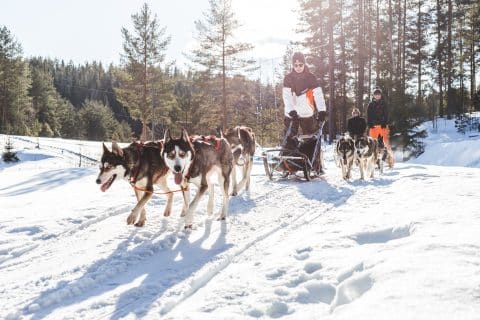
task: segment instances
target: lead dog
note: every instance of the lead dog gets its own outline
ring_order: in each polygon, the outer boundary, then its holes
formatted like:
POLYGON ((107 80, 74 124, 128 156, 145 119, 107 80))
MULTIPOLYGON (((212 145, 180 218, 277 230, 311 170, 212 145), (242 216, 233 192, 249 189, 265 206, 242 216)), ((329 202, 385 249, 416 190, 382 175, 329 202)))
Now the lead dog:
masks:
POLYGON ((190 138, 186 130, 183 128, 181 137, 178 139, 172 139, 169 129, 165 133, 164 144, 162 152, 162 156, 166 164, 174 174, 175 183, 182 185, 182 187, 187 187, 189 183, 193 183, 199 188, 191 203, 189 203, 189 192, 184 192, 184 201, 186 208, 185 215, 185 229, 192 228, 193 219, 193 215, 201 198, 207 189, 210 194, 207 207, 207 213, 211 216, 213 209, 213 192, 214 186, 211 180, 212 176, 217 175, 218 181, 223 197, 222 207, 219 219, 224 221, 228 213, 230 176, 233 166, 233 157, 230 146, 227 140, 223 138, 198 136, 190 138))
POLYGON ((138 201, 127 219, 127 225, 133 224, 137 227, 143 227, 146 220, 146 212, 144 208, 145 204, 149 201, 152 196, 154 184, 158 185, 163 191, 167 193, 167 203, 164 212, 164 216, 169 216, 171 212, 172 206, 173 196, 168 187, 166 179, 169 170, 165 163, 160 155, 160 151, 162 146, 162 142, 151 142, 144 144, 137 142, 132 143, 125 148, 120 148, 116 142, 112 142, 112 152, 103 143, 103 152, 101 160, 100 172, 96 180, 96 184, 101 184, 101 191, 105 192, 113 183, 117 177, 128 181, 134 187, 134 191, 138 201))
POLYGON ((233 188, 232 195, 235 197, 244 186, 248 192, 250 184, 250 176, 253 164, 253 157, 255 153, 255 135, 250 127, 242 126, 237 126, 227 130, 224 135, 225 139, 229 142, 232 152, 234 166, 232 170, 232 182, 233 188), (235 166, 242 167, 242 178, 237 185, 236 169, 235 166), (243 159, 240 161, 240 156, 243 159))
POLYGON ((366 175, 370 178, 374 178, 374 170, 377 159, 377 145, 376 140, 368 136, 363 136, 358 138, 355 142, 356 156, 356 162, 360 169, 361 179, 364 180, 366 175))
POLYGON ((355 156, 355 143, 353 139, 347 134, 346 134, 337 141, 335 149, 336 155, 338 159, 338 163, 342 170, 342 175, 343 179, 347 180, 351 178, 351 170, 354 162, 355 156))

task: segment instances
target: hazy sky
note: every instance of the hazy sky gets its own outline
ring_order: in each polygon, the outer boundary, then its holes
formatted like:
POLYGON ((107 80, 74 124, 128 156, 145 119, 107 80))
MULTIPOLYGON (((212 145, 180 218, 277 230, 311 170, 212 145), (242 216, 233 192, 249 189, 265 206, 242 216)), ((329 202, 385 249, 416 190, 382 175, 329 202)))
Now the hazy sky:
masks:
MULTIPOLYGON (((183 67, 186 61, 181 52, 187 52, 192 47, 195 20, 203 19, 203 12, 207 11, 209 6, 208 0, 94 0, 0 0, 0 26, 6 26, 22 45, 25 56, 39 56, 72 60, 76 63, 95 60, 108 64, 112 62, 118 65, 122 48, 121 27, 133 30, 131 15, 140 11, 142 4, 146 1, 153 12, 157 15, 161 25, 167 27, 167 33, 173 37, 166 54, 168 60, 176 60, 178 65, 183 67)), ((243 25, 237 32, 239 40, 253 43, 256 48, 250 53, 253 58, 262 59, 264 65, 271 64, 271 59, 282 56, 289 41, 295 38, 294 30, 297 26, 297 15, 295 11, 298 5, 297 0, 233 0, 236 17, 243 25)))

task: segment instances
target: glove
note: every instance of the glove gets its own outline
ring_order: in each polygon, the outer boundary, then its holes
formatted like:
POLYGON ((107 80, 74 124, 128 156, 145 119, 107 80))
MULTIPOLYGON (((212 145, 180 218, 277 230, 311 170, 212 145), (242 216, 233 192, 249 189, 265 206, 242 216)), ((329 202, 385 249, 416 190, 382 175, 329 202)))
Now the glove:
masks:
POLYGON ((317 115, 317 118, 316 118, 318 122, 322 122, 325 121, 326 116, 326 112, 324 111, 319 111, 317 115))
POLYGON ((386 124, 384 123, 382 123, 381 126, 382 129, 385 129, 386 128, 386 124))
POLYGON ((289 112, 288 114, 293 120, 294 118, 294 120, 299 118, 298 114, 296 110, 293 110, 289 112))

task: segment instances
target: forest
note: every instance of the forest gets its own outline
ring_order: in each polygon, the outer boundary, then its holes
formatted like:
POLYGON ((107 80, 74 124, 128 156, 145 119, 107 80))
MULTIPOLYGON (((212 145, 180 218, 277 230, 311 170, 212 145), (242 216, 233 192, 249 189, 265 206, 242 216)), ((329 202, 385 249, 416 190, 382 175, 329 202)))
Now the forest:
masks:
POLYGON ((21 43, 15 40, 15 32, 0 24, 0 133, 6 134, 106 141, 154 140, 162 138, 166 127, 178 133, 182 127, 195 134, 212 134, 218 128, 246 125, 253 129, 260 144, 267 146, 279 144, 283 133, 283 120, 282 77, 291 70, 291 57, 294 51, 304 51, 310 69, 321 83, 327 103, 329 141, 344 132, 351 107, 358 107, 363 114, 375 88, 381 88, 388 105, 393 146, 409 147, 414 155, 422 152, 420 138, 426 134, 413 129, 427 119, 460 117, 471 112, 480 110, 479 62, 480 48, 480 2, 473 0, 300 0, 299 23, 295 28, 304 40, 290 43, 283 54, 283 61, 275 78, 266 83, 254 74, 260 62, 248 57, 253 44, 236 41, 234 35, 240 24, 232 8, 232 0, 209 0, 209 9, 195 23, 197 47, 186 54, 192 66, 185 70, 165 60, 165 51, 174 35, 167 34, 166 28, 146 3, 132 14, 132 28, 122 27, 123 49, 119 63, 107 65, 94 61, 78 65, 60 58, 24 56, 21 43))

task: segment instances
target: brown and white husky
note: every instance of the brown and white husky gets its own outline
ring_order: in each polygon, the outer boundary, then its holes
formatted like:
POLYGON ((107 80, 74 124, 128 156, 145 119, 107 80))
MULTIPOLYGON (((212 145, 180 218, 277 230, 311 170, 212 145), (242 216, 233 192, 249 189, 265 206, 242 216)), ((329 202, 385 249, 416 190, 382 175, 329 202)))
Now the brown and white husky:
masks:
POLYGON ((177 139, 172 138, 169 129, 165 133, 164 143, 162 156, 167 166, 173 173, 175 182, 183 187, 187 187, 190 182, 199 188, 193 200, 189 204, 189 192, 184 192, 184 199, 186 208, 185 215, 185 228, 192 228, 193 220, 193 215, 201 198, 208 189, 209 197, 207 208, 207 213, 210 215, 213 211, 213 197, 214 185, 212 180, 213 176, 217 176, 223 199, 219 220, 224 220, 228 214, 230 176, 233 166, 233 157, 229 143, 226 139, 212 136, 208 137, 200 136, 190 137, 184 128, 181 137, 177 139))

